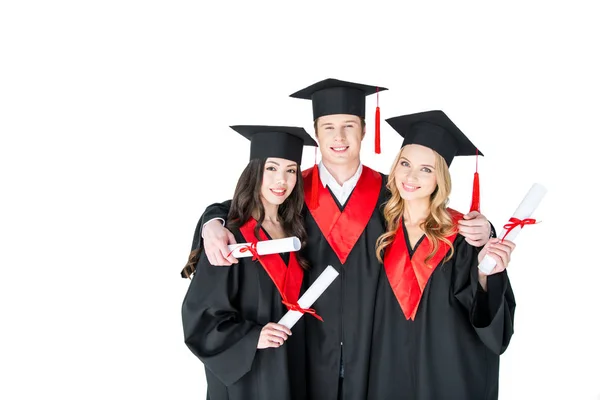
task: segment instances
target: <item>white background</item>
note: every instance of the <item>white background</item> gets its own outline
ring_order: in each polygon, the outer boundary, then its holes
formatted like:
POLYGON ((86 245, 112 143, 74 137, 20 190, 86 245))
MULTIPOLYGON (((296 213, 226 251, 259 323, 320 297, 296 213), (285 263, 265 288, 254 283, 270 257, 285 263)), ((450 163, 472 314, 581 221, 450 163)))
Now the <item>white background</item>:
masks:
MULTIPOLYGON (((303 126, 313 134, 310 102, 287 97, 315 81, 331 77, 390 88, 379 97, 383 118, 430 109, 443 109, 486 155, 480 161, 483 212, 500 229, 534 182, 542 183, 550 190, 534 216, 543 222, 522 231, 509 270, 517 300, 515 335, 501 362, 501 399, 600 399, 598 260, 593 256, 596 249, 597 204, 591 193, 597 183, 597 116, 599 103, 598 15, 584 2, 501 2, 496 6, 451 2, 381 7, 375 2, 273 2, 125 1, 2 1, 0 8, 0 355, 1 399, 200 399, 206 391, 202 365, 183 344, 180 307, 189 282, 178 276, 188 256, 196 221, 208 204, 229 198, 248 157, 248 143, 227 126, 234 124, 278 124, 303 126)), ((383 122, 383 155, 373 155, 374 95, 367 101, 368 132, 361 151, 364 164, 387 173, 402 140, 383 122)), ((469 207, 474 158, 454 161, 452 205, 463 212, 469 207)), ((304 168, 313 165, 312 151, 304 157, 304 168)))

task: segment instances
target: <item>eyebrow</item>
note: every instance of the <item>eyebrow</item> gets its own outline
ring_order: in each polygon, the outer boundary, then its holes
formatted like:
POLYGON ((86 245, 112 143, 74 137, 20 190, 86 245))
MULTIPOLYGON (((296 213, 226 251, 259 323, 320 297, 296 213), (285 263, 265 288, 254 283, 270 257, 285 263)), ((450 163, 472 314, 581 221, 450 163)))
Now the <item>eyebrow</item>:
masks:
MULTIPOLYGON (((278 166, 280 166, 280 164, 274 161, 269 160, 269 161, 266 162, 268 163, 272 163, 278 166)), ((293 163, 291 164, 290 164, 286 167, 296 167, 297 165, 297 163, 293 163)))
MULTIPOLYGON (((327 126, 332 126, 335 124, 331 122, 326 122, 319 125, 320 126, 322 127, 327 126)), ((351 123, 358 124, 359 122, 355 120, 346 120, 342 122, 345 123, 351 123)))
MULTIPOLYGON (((431 169, 436 169, 432 166, 427 164, 422 164, 421 166, 427 167, 431 169)), ((406 158, 406 157, 403 156, 399 159, 409 161, 409 162, 411 161, 406 158)))

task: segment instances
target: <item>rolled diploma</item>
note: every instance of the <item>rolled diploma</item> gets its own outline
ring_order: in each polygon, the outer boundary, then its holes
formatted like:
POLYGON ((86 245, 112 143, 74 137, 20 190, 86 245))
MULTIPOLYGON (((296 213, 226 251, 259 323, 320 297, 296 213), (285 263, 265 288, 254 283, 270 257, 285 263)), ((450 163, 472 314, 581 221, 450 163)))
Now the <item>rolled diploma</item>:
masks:
MULTIPOLYGON (((298 301, 299 306, 304 309, 310 308, 313 304, 323 293, 336 278, 339 274, 330 264, 300 298, 298 301)), ((289 310, 281 319, 278 323, 285 326, 290 330, 303 315, 303 313, 295 310, 289 310)))
MULTIPOLYGON (((299 238, 294 236, 281 239, 277 239, 257 242, 256 250, 259 255, 263 255, 281 253, 291 252, 300 250, 301 244, 299 238)), ((232 251, 232 255, 236 258, 247 257, 251 257, 252 253, 249 251, 241 251, 252 244, 249 243, 228 245, 230 251, 232 251)))
MULTIPOLYGON (((545 187, 537 183, 534 183, 526 195, 513 215, 513 217, 522 220, 530 217, 537 207, 545 195, 547 191, 545 187)), ((486 274, 490 273, 496 265, 496 261, 487 254, 477 268, 486 274)), ((506 240, 514 241, 518 234, 522 228, 519 226, 515 226, 508 234, 505 239, 506 240)), ((499 238, 503 238, 507 230, 508 229, 503 229, 499 237, 499 238)))

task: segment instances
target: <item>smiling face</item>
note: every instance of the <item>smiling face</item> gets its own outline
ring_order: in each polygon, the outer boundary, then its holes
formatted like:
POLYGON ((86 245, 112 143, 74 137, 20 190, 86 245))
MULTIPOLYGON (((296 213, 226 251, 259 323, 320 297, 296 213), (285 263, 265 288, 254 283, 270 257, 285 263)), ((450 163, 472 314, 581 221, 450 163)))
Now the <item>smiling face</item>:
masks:
POLYGON ((428 147, 412 144, 404 147, 401 152, 398 162, 394 171, 394 180, 397 187, 402 198, 407 201, 423 199, 429 199, 431 195, 435 190, 437 186, 436 161, 436 153, 428 147))
POLYGON ((298 166, 296 162, 285 159, 268 157, 264 167, 262 184, 261 189, 261 196, 264 201, 274 205, 280 205, 290 196, 297 182, 297 175, 298 166))
POLYGON ((346 114, 336 114, 319 117, 316 123, 316 135, 322 157, 325 164, 332 165, 352 165, 359 162, 360 154, 361 142, 364 136, 365 130, 361 120, 358 116, 346 114))

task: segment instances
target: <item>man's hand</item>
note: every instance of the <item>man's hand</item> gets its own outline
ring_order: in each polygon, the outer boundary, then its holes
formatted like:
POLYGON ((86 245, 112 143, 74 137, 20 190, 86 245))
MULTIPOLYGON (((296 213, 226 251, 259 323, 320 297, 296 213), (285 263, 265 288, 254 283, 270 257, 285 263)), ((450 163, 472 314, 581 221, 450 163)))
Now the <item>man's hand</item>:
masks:
POLYGON ((484 246, 489 241, 491 230, 491 225, 485 216, 476 211, 472 211, 464 216, 463 220, 458 221, 459 233, 464 236, 467 242, 473 246, 478 247, 484 246))
POLYGON ((235 238, 231 232, 223 226, 220 220, 214 220, 205 224, 202 233, 204 244, 204 250, 211 265, 218 266, 229 266, 239 261, 231 255, 227 256, 230 252, 228 245, 231 244, 236 244, 235 238))

